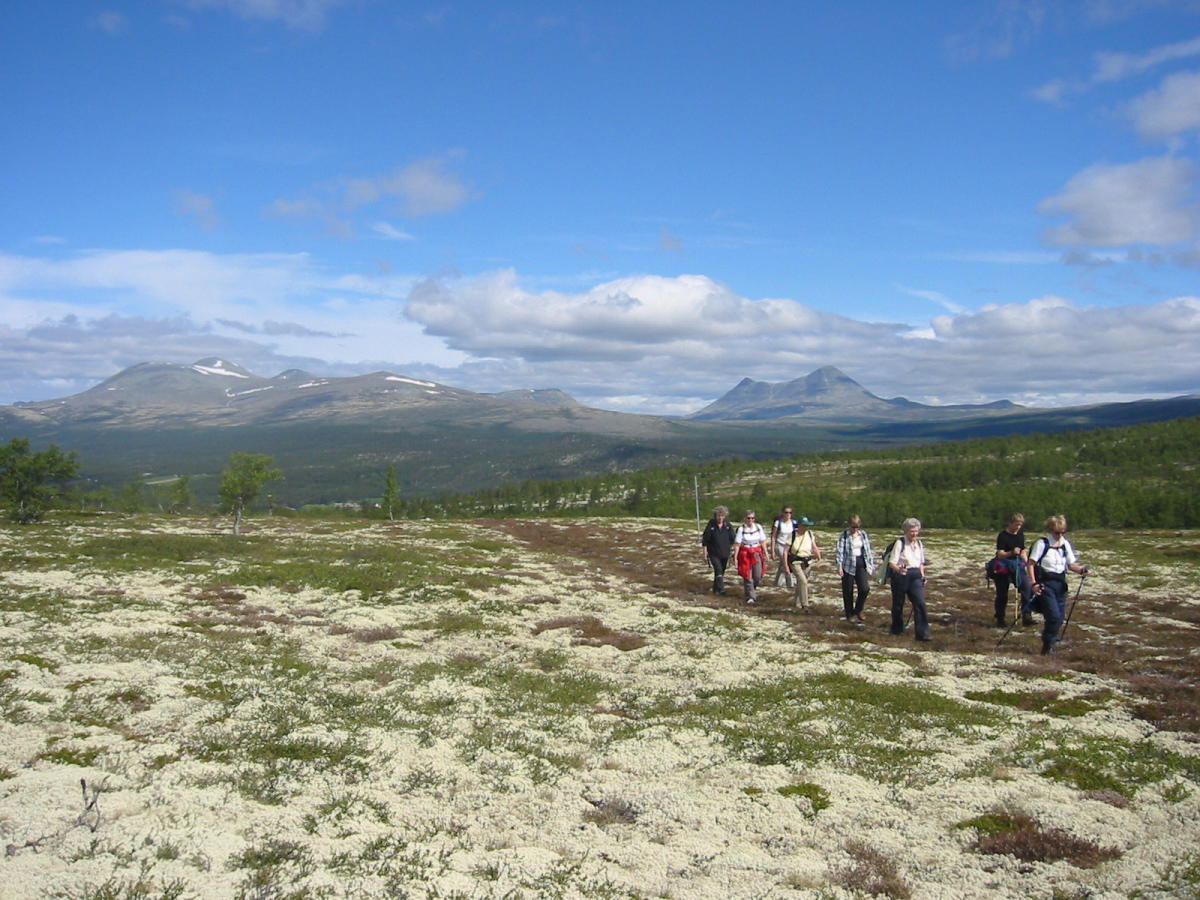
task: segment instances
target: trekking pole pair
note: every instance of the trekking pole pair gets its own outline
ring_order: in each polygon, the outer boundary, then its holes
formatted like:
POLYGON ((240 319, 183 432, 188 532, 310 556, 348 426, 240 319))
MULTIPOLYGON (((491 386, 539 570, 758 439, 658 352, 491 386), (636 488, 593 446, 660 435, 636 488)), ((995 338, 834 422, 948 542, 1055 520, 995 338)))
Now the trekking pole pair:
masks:
MULTIPOLYGON (((1076 605, 1084 582, 1089 572, 1085 569, 1081 574, 1080 580, 1077 586, 1076 594, 1072 600, 1067 616, 1061 629, 1058 636, 1060 640, 1065 633, 1076 605)), ((1008 627, 996 644, 997 649, 1000 645, 1016 625, 1018 613, 1015 612, 1013 622, 1008 627)))

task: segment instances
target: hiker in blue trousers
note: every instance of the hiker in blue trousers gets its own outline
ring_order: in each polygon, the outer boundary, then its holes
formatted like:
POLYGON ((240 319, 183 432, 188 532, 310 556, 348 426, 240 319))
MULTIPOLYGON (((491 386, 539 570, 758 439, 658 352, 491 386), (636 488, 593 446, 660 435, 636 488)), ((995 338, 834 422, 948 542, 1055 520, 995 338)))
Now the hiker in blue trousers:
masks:
POLYGON ((1055 644, 1060 640, 1066 605, 1068 571, 1086 576, 1090 570, 1079 563, 1073 547, 1065 537, 1067 522, 1064 516, 1056 515, 1048 518, 1045 523, 1047 535, 1035 541, 1030 550, 1026 567, 1027 574, 1034 597, 1034 604, 1044 616, 1041 654, 1046 655, 1053 653, 1055 644))

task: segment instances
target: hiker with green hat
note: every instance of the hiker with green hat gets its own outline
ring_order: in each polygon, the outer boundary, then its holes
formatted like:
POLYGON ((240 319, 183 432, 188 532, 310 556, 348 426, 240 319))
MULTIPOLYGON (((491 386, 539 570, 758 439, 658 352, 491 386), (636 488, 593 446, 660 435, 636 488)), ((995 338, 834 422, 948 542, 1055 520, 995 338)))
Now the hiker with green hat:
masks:
POLYGON ((808 569, 823 558, 814 533, 809 529, 814 523, 805 515, 795 521, 794 531, 786 553, 787 565, 795 579, 795 591, 791 605, 802 610, 807 610, 809 605, 808 569))

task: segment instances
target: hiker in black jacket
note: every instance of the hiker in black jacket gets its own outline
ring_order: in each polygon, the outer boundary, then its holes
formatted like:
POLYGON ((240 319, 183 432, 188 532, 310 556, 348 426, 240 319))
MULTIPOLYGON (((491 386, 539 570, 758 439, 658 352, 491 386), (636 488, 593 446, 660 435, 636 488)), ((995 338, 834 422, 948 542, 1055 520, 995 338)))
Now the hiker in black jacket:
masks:
POLYGON ((704 557, 713 570, 714 578, 711 591, 716 594, 725 595, 724 574, 729 560, 734 534, 728 522, 728 508, 722 505, 714 508, 712 517, 707 524, 701 536, 701 541, 704 557))

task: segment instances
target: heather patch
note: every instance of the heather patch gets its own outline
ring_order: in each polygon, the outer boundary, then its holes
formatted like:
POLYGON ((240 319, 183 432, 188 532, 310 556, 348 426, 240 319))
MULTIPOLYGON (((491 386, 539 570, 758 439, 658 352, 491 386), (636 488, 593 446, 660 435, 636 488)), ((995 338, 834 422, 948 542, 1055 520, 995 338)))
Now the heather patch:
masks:
POLYGON ((886 597, 875 587, 862 629, 842 621, 835 579, 817 579, 813 613, 791 611, 787 589, 764 586, 758 608, 709 593, 688 523, 643 519, 613 533, 607 521, 328 524, 265 519, 236 541, 203 520, 143 518, 48 529, 0 529, 0 781, 0 841, 13 849, 0 863, 6 897, 560 897, 933 896, 950 885, 968 897, 1083 896, 1100 882, 1118 896, 1187 896, 1194 888, 1200 816, 1200 746, 1191 741, 1196 587, 1171 597, 1154 593, 1160 567, 1192 565, 1153 548, 1162 536, 1077 544, 1101 573, 1088 578, 1069 641, 1054 659, 1036 656, 1036 634, 1017 628, 999 649, 980 565, 990 535, 930 534, 932 648, 886 634, 886 597), (988 816, 1012 819, 986 836, 988 816))

